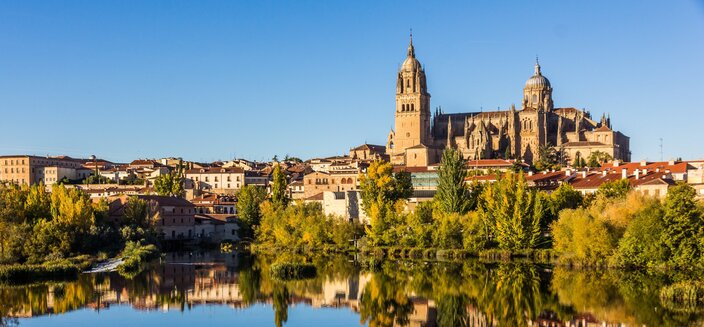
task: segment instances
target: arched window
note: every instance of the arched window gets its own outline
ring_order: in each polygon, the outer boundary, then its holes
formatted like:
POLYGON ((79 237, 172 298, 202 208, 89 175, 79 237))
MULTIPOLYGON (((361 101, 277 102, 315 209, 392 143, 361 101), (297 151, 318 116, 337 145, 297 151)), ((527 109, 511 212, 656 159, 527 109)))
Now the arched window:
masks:
POLYGON ((411 104, 411 111, 415 111, 414 104, 411 104))
POLYGON ((406 87, 410 88, 410 79, 407 79, 406 87))
POLYGON ((533 102, 536 103, 537 101, 537 95, 533 95, 533 102))

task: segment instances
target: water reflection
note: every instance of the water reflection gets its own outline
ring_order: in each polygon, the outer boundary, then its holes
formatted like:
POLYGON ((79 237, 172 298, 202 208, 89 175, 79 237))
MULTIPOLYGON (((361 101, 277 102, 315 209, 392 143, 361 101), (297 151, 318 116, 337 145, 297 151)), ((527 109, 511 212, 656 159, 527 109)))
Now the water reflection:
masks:
POLYGON ((318 276, 312 279, 292 281, 280 281, 269 277, 270 260, 247 256, 205 252, 201 253, 175 253, 167 255, 163 263, 154 265, 130 280, 115 273, 81 275, 77 281, 20 286, 0 286, 0 326, 21 325, 24 318, 65 313, 82 308, 105 311, 114 305, 128 305, 134 310, 178 310, 195 315, 194 306, 217 305, 240 309, 260 303, 271 306, 271 324, 284 327, 289 320, 289 310, 298 304, 318 308, 336 308, 359 313, 355 321, 349 321, 349 325, 392 326, 612 326, 631 325, 666 326, 700 325, 704 323, 702 309, 663 306, 657 295, 664 280, 641 274, 610 271, 575 271, 527 263, 486 264, 471 260, 461 263, 387 262, 373 270, 362 269, 347 257, 312 259, 318 269, 318 276))

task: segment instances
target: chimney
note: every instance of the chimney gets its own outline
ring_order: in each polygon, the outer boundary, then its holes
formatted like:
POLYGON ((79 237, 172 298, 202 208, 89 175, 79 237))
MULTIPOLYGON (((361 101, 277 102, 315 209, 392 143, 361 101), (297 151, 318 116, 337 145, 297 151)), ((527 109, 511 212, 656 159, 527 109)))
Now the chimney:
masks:
POLYGON ((656 172, 659 173, 660 172, 660 168, 656 168, 656 172))
POLYGON ((643 159, 640 163, 640 166, 646 166, 647 164, 648 163, 644 160, 643 159))
POLYGON ((533 171, 529 171, 528 174, 528 176, 533 176, 533 171))
POLYGON ((622 173, 621 176, 622 179, 626 179, 628 176, 628 170, 624 168, 622 169, 621 170, 622 173))
POLYGON ((618 160, 614 160, 613 163, 613 167, 619 167, 620 163, 618 160))
POLYGON ((583 171, 581 171, 582 178, 586 178, 587 176, 587 171, 585 170, 583 171))
POLYGON ((606 177, 607 173, 606 169, 605 171, 604 169, 602 172, 602 177, 606 177))
POLYGON ((640 171, 639 169, 635 169, 635 179, 638 180, 640 176, 640 171))
POLYGON ((669 160, 668 165, 670 166, 675 165, 675 160, 669 160))
POLYGON ((566 169, 565 172, 565 176, 571 176, 571 172, 572 173, 570 169, 566 169))
POLYGON ((648 174, 648 169, 646 168, 645 167, 642 171, 642 175, 644 176, 648 174))

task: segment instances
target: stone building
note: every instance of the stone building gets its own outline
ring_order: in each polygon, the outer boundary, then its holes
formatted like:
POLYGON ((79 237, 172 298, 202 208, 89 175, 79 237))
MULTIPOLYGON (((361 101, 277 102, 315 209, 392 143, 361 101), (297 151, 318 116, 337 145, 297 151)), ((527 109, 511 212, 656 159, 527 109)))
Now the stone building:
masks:
POLYGON ((51 185, 65 178, 72 180, 83 179, 91 175, 92 169, 84 167, 84 164, 89 162, 89 159, 77 159, 64 156, 52 157, 46 157, 27 155, 10 155, 6 156, 0 156, 0 181, 5 181, 17 184, 27 184, 29 185, 42 183, 46 185, 51 185))
POLYGON ((422 166, 438 162, 442 150, 449 147, 459 149, 466 159, 520 158, 530 164, 539 158, 539 148, 546 146, 555 146, 560 152, 565 163, 569 164, 578 157, 586 158, 594 151, 604 152, 619 160, 630 161, 629 138, 620 132, 612 130, 610 117, 603 115, 600 120, 594 120, 589 112, 571 107, 555 108, 553 102, 553 89, 549 80, 542 74, 541 67, 536 59, 533 76, 528 79, 524 87, 521 107, 517 109, 514 104, 506 110, 460 113, 446 113, 437 108, 431 116, 429 93, 427 89, 425 70, 415 56, 415 50, 411 39, 406 58, 397 74, 395 120, 395 128, 389 133, 386 148, 393 164, 411 166, 422 166))

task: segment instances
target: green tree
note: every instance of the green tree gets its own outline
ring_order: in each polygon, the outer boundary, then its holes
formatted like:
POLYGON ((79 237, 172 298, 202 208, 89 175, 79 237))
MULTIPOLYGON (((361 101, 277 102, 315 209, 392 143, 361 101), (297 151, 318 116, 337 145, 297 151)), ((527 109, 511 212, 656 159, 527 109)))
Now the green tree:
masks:
POLYGON ((561 183, 549 196, 543 192, 539 193, 545 198, 546 207, 545 218, 543 222, 543 227, 547 227, 551 223, 558 218, 560 212, 565 209, 574 209, 580 206, 583 202, 583 197, 581 193, 577 191, 568 183, 561 183))
POLYGON ((161 175, 156 178, 154 182, 154 188, 157 194, 163 196, 178 197, 182 197, 184 192, 183 185, 183 168, 179 165, 176 169, 166 174, 161 175))
POLYGON ((456 213, 463 214, 471 209, 470 192, 465 180, 467 176, 465 168, 466 163, 460 152, 454 149, 446 149, 443 153, 438 172, 438 186, 434 197, 434 201, 440 210, 445 213, 456 213))
POLYGON ((696 262, 700 259, 701 253, 700 243, 704 234, 704 216, 701 209, 697 205, 695 201, 696 193, 695 189, 687 184, 682 183, 670 188, 664 203, 665 213, 663 217, 665 228, 663 234, 663 242, 670 251, 670 262, 680 268, 691 267, 692 263, 696 262))
POLYGON ((535 248, 541 244, 541 219, 543 218, 544 210, 542 201, 535 190, 528 188, 523 174, 507 173, 497 181, 487 186, 482 193, 479 209, 480 215, 491 228, 500 248, 511 250, 519 250, 535 248))
POLYGON ((247 185, 239 191, 237 198, 237 211, 241 222, 245 223, 243 227, 246 236, 253 236, 253 230, 259 225, 261 217, 260 205, 266 198, 266 190, 260 187, 253 185, 247 185))
POLYGON ((275 207, 279 207, 284 208, 288 205, 289 200, 288 195, 286 175, 281 171, 281 166, 277 163, 274 168, 273 173, 273 180, 271 188, 272 193, 271 200, 275 207))
POLYGON ((628 179, 621 179, 613 181, 604 183, 600 185, 597 191, 597 195, 609 199, 614 199, 625 198, 628 193, 631 189, 628 179))
POLYGON ((660 201, 651 198, 638 213, 636 213, 633 219, 629 224, 621 240, 619 241, 617 253, 612 259, 612 264, 615 266, 631 268, 645 268, 659 266, 667 261, 668 246, 664 243, 665 238, 663 234, 665 230, 665 225, 663 217, 665 215, 663 206, 660 201))
POLYGON ((590 154, 587 164, 590 167, 599 167, 604 163, 605 163, 609 162, 613 160, 613 157, 607 153, 600 151, 595 151, 590 154))
POLYGON ((538 150, 539 158, 534 165, 536 169, 540 171, 552 169, 555 169, 559 167, 559 155, 557 149, 549 143, 548 144, 540 146, 538 150))

